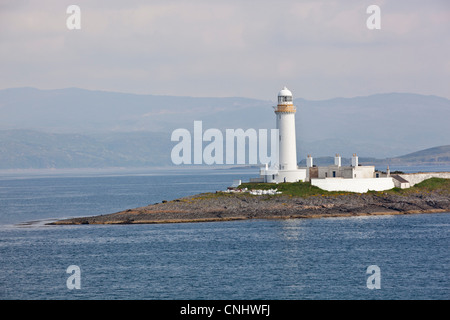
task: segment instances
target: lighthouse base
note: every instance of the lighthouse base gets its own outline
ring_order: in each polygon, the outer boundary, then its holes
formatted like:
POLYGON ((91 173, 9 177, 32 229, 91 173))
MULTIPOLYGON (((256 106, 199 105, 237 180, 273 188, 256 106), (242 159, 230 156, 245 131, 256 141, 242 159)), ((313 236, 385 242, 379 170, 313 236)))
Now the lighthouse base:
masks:
POLYGON ((301 168, 294 170, 287 170, 265 169, 261 169, 260 174, 260 182, 271 183, 295 182, 306 181, 307 175, 306 169, 301 168))

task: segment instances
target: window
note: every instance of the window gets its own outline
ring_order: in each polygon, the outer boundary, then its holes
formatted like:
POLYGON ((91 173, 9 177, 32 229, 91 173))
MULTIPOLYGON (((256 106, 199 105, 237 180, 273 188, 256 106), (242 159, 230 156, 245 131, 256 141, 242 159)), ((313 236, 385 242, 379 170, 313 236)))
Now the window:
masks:
POLYGON ((293 101, 293 97, 291 96, 279 96, 278 98, 278 102, 280 103, 287 102, 291 102, 293 101))

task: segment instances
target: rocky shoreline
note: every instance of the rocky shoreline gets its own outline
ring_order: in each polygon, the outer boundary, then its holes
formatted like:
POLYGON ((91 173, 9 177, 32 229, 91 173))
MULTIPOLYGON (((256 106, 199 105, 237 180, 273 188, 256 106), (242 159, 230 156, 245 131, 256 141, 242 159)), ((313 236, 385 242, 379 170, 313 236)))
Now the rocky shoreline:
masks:
POLYGON ((257 196, 246 193, 206 193, 127 210, 110 214, 88 217, 81 217, 56 221, 49 224, 56 225, 95 224, 144 224, 194 222, 223 221, 253 219, 282 219, 307 218, 346 217, 368 215, 383 215, 450 212, 450 195, 446 192, 417 192, 398 194, 386 192, 379 192, 359 194, 347 194, 317 195, 305 197, 300 197, 285 195, 265 195, 257 196))

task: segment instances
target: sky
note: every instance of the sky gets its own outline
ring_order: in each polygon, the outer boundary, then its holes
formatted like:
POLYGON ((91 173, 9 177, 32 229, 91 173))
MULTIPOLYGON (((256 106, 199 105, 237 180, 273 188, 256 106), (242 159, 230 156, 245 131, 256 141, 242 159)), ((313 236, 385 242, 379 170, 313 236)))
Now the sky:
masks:
POLYGON ((286 85, 296 97, 315 100, 393 92, 405 92, 440 96, 450 98, 450 0, 418 0, 307 0, 303 1, 199 0, 138 0, 69 0, 0 0, 0 89, 29 86, 42 89, 55 89, 71 87, 142 94, 207 97, 245 97, 273 101, 281 88, 286 85), (66 12, 69 5, 78 5, 80 9, 81 29, 69 30, 66 24, 71 15, 66 12), (372 14, 365 11, 372 4, 380 7, 380 29, 369 29, 365 23, 372 14))

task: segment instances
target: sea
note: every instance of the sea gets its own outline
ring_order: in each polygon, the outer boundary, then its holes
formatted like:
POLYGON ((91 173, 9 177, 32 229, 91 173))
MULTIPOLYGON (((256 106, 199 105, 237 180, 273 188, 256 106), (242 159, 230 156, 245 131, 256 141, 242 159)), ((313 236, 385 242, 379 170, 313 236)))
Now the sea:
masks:
MULTIPOLYGON (((449 300, 450 293, 450 213, 335 218, 278 220, 255 220, 195 223, 131 225, 96 225, 52 226, 48 222, 64 218, 105 214, 205 192, 224 190, 236 179, 246 181, 257 175, 257 169, 215 168, 176 168, 167 169, 51 170, 0 171, 0 300, 373 300, 449 300)), ((450 167, 392 167, 391 171, 450 171, 450 167)))

